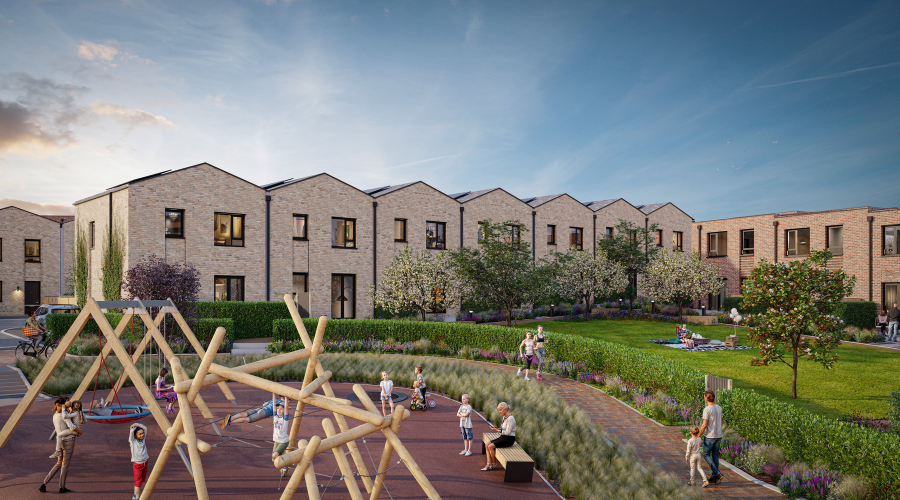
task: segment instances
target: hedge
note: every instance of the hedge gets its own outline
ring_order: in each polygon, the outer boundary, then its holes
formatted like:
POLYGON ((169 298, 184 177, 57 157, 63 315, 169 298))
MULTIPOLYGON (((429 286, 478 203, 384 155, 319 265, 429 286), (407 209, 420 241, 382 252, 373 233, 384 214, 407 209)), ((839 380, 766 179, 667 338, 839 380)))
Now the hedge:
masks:
MULTIPOLYGON (((876 316, 877 316, 876 305, 874 302, 851 301, 846 301, 842 303, 839 315, 846 325, 869 329, 873 328, 876 316)), ((734 307, 744 315, 749 314, 757 314, 765 312, 765 308, 760 306, 746 309, 742 307, 743 297, 728 297, 723 300, 723 310, 728 311, 734 307)))
POLYGON ((900 454, 900 436, 890 433, 884 433, 856 424, 825 418, 790 404, 777 401, 750 390, 735 389, 718 393, 717 403, 723 408, 723 421, 747 439, 755 443, 763 443, 777 446, 783 449, 788 460, 812 464, 821 458, 826 464, 827 468, 845 475, 863 475, 875 484, 900 486, 900 464, 895 460, 900 454))
POLYGON ((226 330, 226 335, 223 344, 233 344, 234 339, 233 332, 233 320, 229 318, 204 318, 197 321, 192 330, 196 338, 202 342, 210 342, 217 328, 223 326, 226 330))
MULTIPOLYGON (((55 340, 60 338, 66 334, 79 315, 67 313, 53 313, 46 316, 46 326, 50 331, 49 340, 55 340)), ((124 315, 120 313, 105 313, 107 320, 114 329, 122 319, 124 315)), ((99 333, 99 327, 94 319, 89 319, 81 333, 99 333)), ((137 331, 141 331, 143 321, 139 318, 132 318, 132 325, 127 326, 123 336, 129 335, 132 327, 137 331)))
POLYGON ((228 318, 233 320, 233 339, 238 340, 266 337, 271 336, 273 320, 280 319, 290 319, 290 314, 286 304, 282 301, 266 301, 248 302, 226 301, 196 302, 196 313, 198 318, 228 318))
MULTIPOLYGON (((620 344, 585 338, 580 336, 547 332, 549 340, 547 350, 556 360, 584 364, 587 371, 595 371, 623 378, 642 387, 653 390, 660 389, 680 401, 694 401, 700 398, 705 388, 704 374, 682 363, 620 344)), ((502 326, 431 322, 380 320, 338 319, 329 320, 325 338, 329 340, 361 340, 372 338, 383 340, 390 338, 402 343, 425 338, 436 343, 445 342, 454 349, 470 346, 482 349, 497 349, 508 352, 517 352, 519 344, 525 336, 523 329, 512 329, 502 326)), ((273 341, 291 341, 299 338, 292 320, 274 320, 272 326, 273 341)), ((312 337, 318 322, 318 318, 308 318, 302 321, 312 337)))

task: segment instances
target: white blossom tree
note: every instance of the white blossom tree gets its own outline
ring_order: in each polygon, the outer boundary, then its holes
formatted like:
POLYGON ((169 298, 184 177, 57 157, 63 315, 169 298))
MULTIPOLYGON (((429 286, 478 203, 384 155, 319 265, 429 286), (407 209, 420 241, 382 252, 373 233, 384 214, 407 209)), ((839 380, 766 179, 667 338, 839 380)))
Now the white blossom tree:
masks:
POLYGON ((712 293, 718 293, 722 286, 721 270, 718 266, 699 259, 698 253, 692 253, 661 251, 652 258, 645 272, 642 287, 645 293, 662 303, 673 303, 677 305, 679 316, 682 308, 694 300, 698 300, 712 293))
POLYGON ((379 286, 370 285, 370 292, 375 304, 394 313, 404 310, 416 309, 424 322, 427 312, 445 310, 447 305, 460 304, 462 289, 450 264, 448 253, 425 250, 418 252, 412 252, 407 248, 395 257, 391 264, 383 271, 379 286))
POLYGON ((609 259, 605 251, 598 251, 596 257, 590 252, 571 249, 566 253, 556 253, 557 266, 553 286, 554 292, 564 299, 575 302, 582 301, 585 305, 585 317, 589 316, 592 297, 605 296, 620 293, 628 287, 627 270, 623 264, 609 259))

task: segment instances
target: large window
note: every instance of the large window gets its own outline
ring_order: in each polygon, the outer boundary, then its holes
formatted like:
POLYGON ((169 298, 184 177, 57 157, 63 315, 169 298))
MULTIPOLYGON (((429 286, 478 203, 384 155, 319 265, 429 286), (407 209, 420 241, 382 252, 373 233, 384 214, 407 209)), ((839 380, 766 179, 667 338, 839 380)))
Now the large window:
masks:
POLYGON ((786 230, 786 236, 785 240, 786 244, 786 256, 804 256, 809 254, 810 248, 810 232, 809 228, 804 228, 802 229, 796 229, 786 230))
POLYGON ((900 298, 900 283, 883 283, 882 298, 883 296, 883 308, 886 310, 890 310, 893 306, 893 305, 898 303, 900 298))
POLYGON ((683 252, 683 232, 679 231, 673 231, 672 247, 672 251, 683 252))
POLYGON ((244 276, 214 276, 215 289, 215 301, 244 301, 244 276))
POLYGON ((332 218, 332 247, 337 248, 356 248, 355 235, 355 219, 336 218, 332 218))
POLYGON ((355 318, 355 275, 339 274, 332 274, 332 318, 355 318))
POLYGON ((547 228, 547 243, 550 245, 556 245, 556 226, 554 225, 548 225, 547 228))
POLYGON ((215 227, 214 234, 214 244, 217 246, 235 246, 240 247, 244 246, 244 215, 217 213, 214 216, 215 227))
POLYGON ((657 230, 656 233, 656 246, 661 247, 663 246, 663 230, 657 230))
POLYGON ((407 242, 407 226, 408 222, 407 219, 395 219, 394 230, 394 238, 395 242, 407 242))
POLYGON ((41 263, 41 251, 40 240, 26 239, 25 242, 25 262, 41 263))
POLYGON ((436 222, 426 221, 426 248, 431 249, 446 249, 445 237, 446 223, 442 222, 436 222))
POLYGON ((708 257, 721 257, 727 255, 727 232, 714 232, 708 234, 708 257))
POLYGON ((614 234, 614 228, 612 227, 606 227, 605 232, 605 239, 609 239, 613 238, 614 234))
POLYGON ((184 210, 178 209, 165 209, 165 238, 184 238, 184 210))
POLYGON ((293 299, 297 305, 300 316, 306 318, 310 317, 310 299, 308 277, 308 273, 293 273, 292 285, 293 299))
POLYGON ((754 230, 741 230, 741 255, 754 255, 754 230))
POLYGON ((831 226, 826 228, 826 247, 831 251, 833 255, 843 255, 843 226, 831 226))
POLYGON ((575 227, 570 227, 570 248, 574 248, 580 251, 583 250, 583 228, 575 227))
POLYGON ((96 222, 93 221, 89 222, 89 243, 90 249, 94 249, 95 245, 95 223, 96 222))
POLYGON ((308 240, 308 215, 300 214, 293 214, 293 234, 292 236, 294 240, 308 240))
POLYGON ((898 238, 900 238, 900 225, 896 225, 892 226, 883 226, 883 255, 898 255, 898 238))

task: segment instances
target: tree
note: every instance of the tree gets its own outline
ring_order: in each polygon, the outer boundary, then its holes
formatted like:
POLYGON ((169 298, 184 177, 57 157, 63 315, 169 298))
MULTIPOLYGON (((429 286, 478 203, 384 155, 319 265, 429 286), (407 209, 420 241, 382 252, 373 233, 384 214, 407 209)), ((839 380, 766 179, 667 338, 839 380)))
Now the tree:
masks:
POLYGON ((125 254, 125 242, 124 237, 120 231, 116 230, 106 235, 103 245, 103 253, 101 266, 102 276, 102 289, 104 299, 108 301, 117 301, 121 300, 125 254))
POLYGON ((528 231, 520 221, 508 221, 501 223, 493 223, 490 219, 481 223, 479 234, 479 247, 475 248, 464 247, 454 250, 451 254, 454 269, 464 285, 466 298, 496 307, 507 314, 507 326, 513 326, 513 309, 524 304, 532 304, 549 295, 550 283, 549 265, 543 260, 536 262, 533 258, 530 246, 521 235, 528 231))
POLYGON ((706 261, 700 260, 697 253, 691 253, 662 251, 657 253, 650 261, 645 271, 642 282, 642 289, 649 295, 661 303, 677 303, 679 317, 682 308, 693 301, 712 293, 716 293, 721 289, 722 283, 720 275, 721 271, 719 267, 706 261))
POLYGON ((813 251, 806 260, 783 263, 771 263, 763 258, 744 284, 743 304, 747 307, 761 306, 766 308, 765 312, 747 316, 758 325, 750 330, 749 341, 759 349, 760 358, 754 357, 751 362, 753 366, 767 366, 775 362, 783 363, 792 369, 792 398, 797 399, 798 362, 801 356, 821 364, 829 370, 839 358, 833 351, 840 344, 839 335, 845 326, 838 315, 844 298, 852 293, 856 278, 848 275, 841 269, 834 271, 827 269, 827 261, 833 257, 829 250, 813 251))
POLYGON ((76 241, 75 256, 73 266, 73 273, 74 290, 77 304, 79 309, 83 309, 86 303, 87 297, 89 273, 88 252, 87 240, 83 230, 79 227, 76 234, 76 241))
POLYGON ((565 300, 576 302, 580 301, 585 304, 585 319, 590 313, 592 297, 605 296, 621 293, 628 285, 628 279, 624 266, 609 259, 604 251, 599 251, 595 258, 590 252, 571 249, 566 253, 556 253, 556 266, 553 283, 553 292, 565 300))
POLYGON ((613 237, 601 237, 596 243, 599 250, 605 251, 609 259, 622 265, 633 282, 628 288, 629 308, 632 306, 636 293, 637 276, 643 274, 650 261, 659 250, 654 238, 659 225, 655 223, 647 227, 639 227, 628 221, 620 219, 619 223, 615 226, 613 237))
POLYGON ((461 299, 460 285, 450 265, 449 255, 445 252, 436 252, 428 250, 413 252, 406 248, 391 263, 383 272, 379 286, 370 285, 370 295, 376 305, 395 313, 404 310, 416 309, 424 322, 427 312, 445 310, 448 305, 458 304, 461 299))

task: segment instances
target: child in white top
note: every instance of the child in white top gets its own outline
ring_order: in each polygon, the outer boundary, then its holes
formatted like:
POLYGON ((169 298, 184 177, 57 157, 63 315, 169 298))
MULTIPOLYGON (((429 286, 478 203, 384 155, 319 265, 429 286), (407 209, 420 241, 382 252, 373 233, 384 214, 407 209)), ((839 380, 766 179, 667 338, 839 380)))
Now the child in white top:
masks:
POLYGON ((390 402, 391 413, 394 409, 394 403, 391 396, 393 387, 393 382, 389 379, 387 371, 381 372, 382 380, 380 383, 381 391, 380 395, 383 415, 386 416, 386 402, 390 402))
POLYGON ((423 366, 416 366, 415 369, 416 380, 419 384, 418 391, 421 397, 423 404, 425 400, 426 390, 426 386, 425 379, 423 373, 423 366))
POLYGON ((463 394, 461 398, 462 404, 457 413, 457 415, 460 419, 460 426, 462 435, 464 442, 464 449, 460 454, 467 456, 471 456, 471 446, 473 438, 473 430, 471 418, 472 408, 469 403, 470 399, 468 394, 463 394))
POLYGON ((696 469, 699 473, 703 480, 703 488, 708 487, 709 483, 701 464, 701 459, 702 441, 699 435, 701 430, 696 426, 692 426, 690 430, 691 438, 688 440, 685 458, 690 464, 690 477, 689 486, 693 486, 694 482, 694 475, 696 469))
MULTIPOLYGON (((273 392, 272 397, 273 405, 275 409, 275 414, 273 417, 273 450, 272 457, 273 461, 286 451, 289 443, 289 420, 285 413, 285 406, 279 401, 276 402, 276 396, 273 392)), ((287 468, 282 468, 282 477, 287 472, 287 468)))

